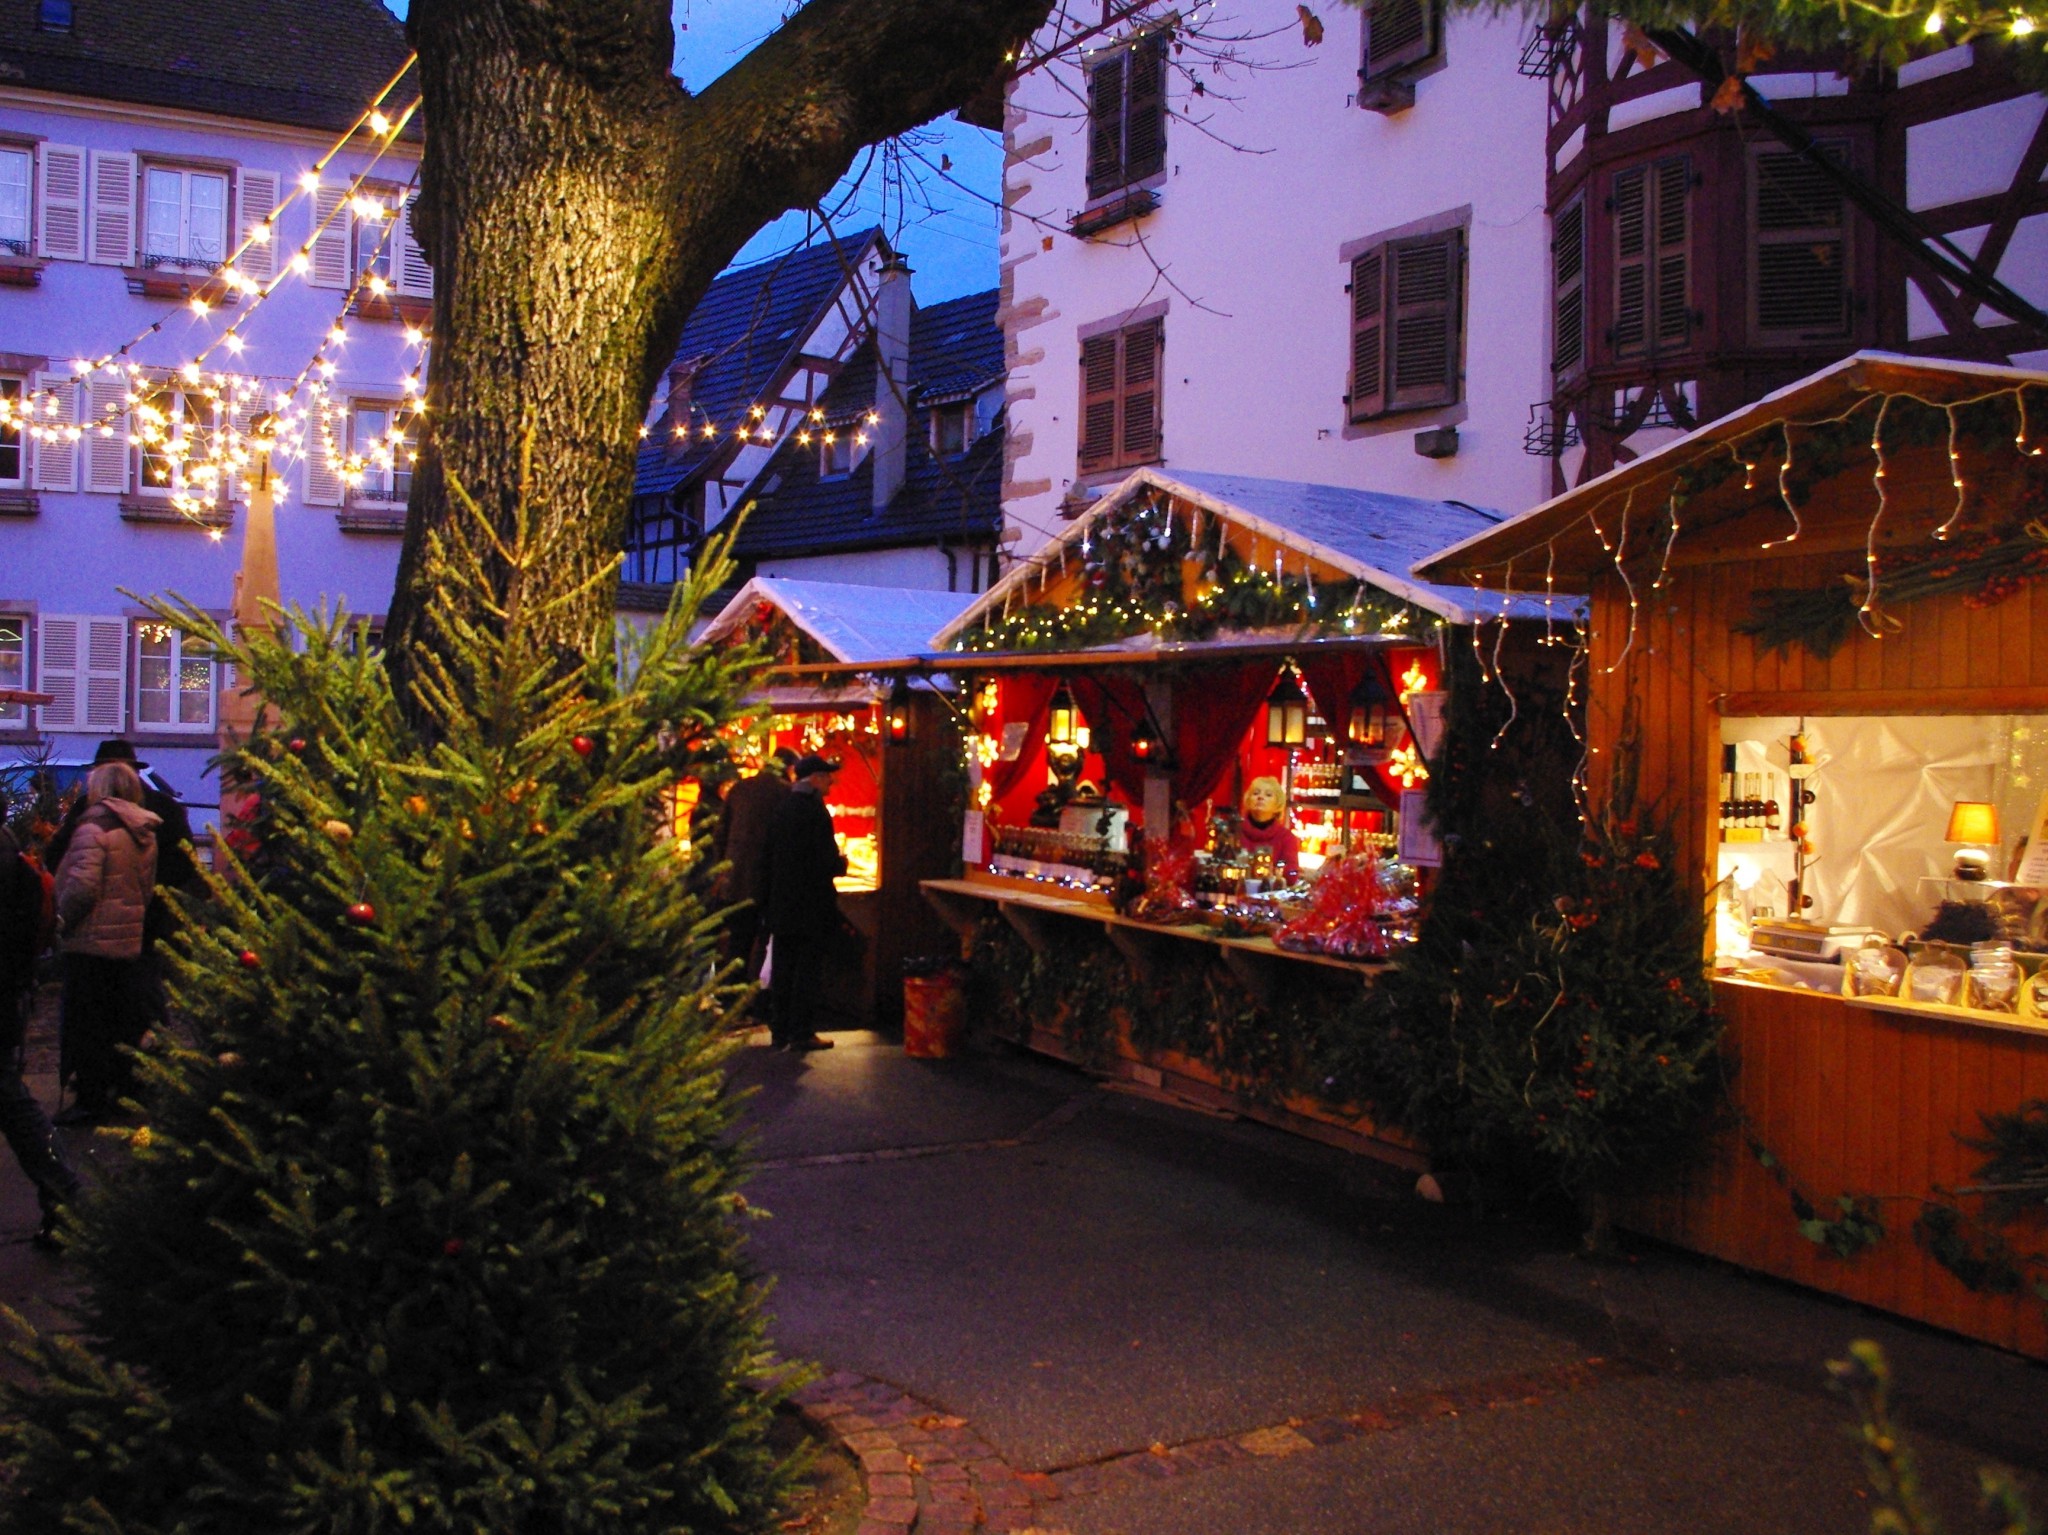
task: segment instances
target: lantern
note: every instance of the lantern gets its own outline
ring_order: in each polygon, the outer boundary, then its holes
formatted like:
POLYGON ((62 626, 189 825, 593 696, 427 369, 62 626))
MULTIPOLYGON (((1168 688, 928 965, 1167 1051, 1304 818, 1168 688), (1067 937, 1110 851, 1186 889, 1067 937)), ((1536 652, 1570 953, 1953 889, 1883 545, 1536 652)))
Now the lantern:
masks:
POLYGON ((1368 671, 1348 700, 1347 738, 1356 758, 1384 760, 1391 751, 1400 730, 1400 717, 1376 668, 1368 671))
POLYGON ((1283 670, 1277 683, 1267 700, 1267 745, 1274 747, 1296 748, 1305 743, 1308 699, 1295 679, 1291 667, 1283 670))
POLYGON ((1139 720, 1133 727, 1129 745, 1130 755, 1141 764, 1151 765, 1162 762, 1165 757, 1165 743, 1149 718, 1139 720))
POLYGON ((912 692, 907 678, 899 675, 893 684, 887 699, 884 715, 884 735, 889 744, 894 745, 908 742, 912 735, 912 692))
POLYGON ((1070 688, 1063 682, 1055 693, 1051 707, 1046 739, 1049 746, 1057 748, 1074 748, 1085 744, 1080 712, 1070 688))

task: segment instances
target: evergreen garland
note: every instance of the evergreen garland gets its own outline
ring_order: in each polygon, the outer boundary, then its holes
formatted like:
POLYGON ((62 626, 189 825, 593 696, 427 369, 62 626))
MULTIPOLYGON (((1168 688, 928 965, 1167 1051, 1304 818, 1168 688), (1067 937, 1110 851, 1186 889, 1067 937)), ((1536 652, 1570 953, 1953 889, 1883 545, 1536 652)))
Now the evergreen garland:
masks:
POLYGON ((1235 549, 1204 536, 1197 548, 1192 528, 1160 501, 1122 505, 1094 523, 1078 556, 1085 590, 1064 608, 1026 603, 960 635, 954 648, 972 652, 1083 649, 1146 633, 1177 641, 1203 640, 1225 631, 1291 628, 1300 636, 1396 633, 1426 635, 1435 617, 1425 610, 1353 578, 1317 584, 1304 573, 1276 573, 1247 563, 1235 549))
POLYGON ((192 1043, 143 1063, 145 1124, 68 1232, 82 1291, 78 1335, 40 1334, 10 1315, 24 1374, 6 1383, 4 1528, 128 1535, 242 1535, 246 1532, 749 1532, 770 1528, 786 1475, 764 1440, 774 1400, 758 1285, 747 1276, 721 1029, 739 990, 721 979, 705 857, 663 840, 657 799, 749 685, 751 652, 691 650, 691 619, 727 571, 709 559, 618 675, 609 630, 591 635, 588 660, 537 642, 572 595, 525 589, 530 532, 495 546, 513 593, 486 628, 456 615, 491 611, 481 564, 461 527, 426 550, 439 590, 410 719, 380 659, 349 643, 344 620, 290 615, 283 636, 234 638, 193 608, 161 610, 261 691, 272 721, 227 759, 262 795, 259 855, 208 882, 208 902, 190 907, 173 968, 192 1043))

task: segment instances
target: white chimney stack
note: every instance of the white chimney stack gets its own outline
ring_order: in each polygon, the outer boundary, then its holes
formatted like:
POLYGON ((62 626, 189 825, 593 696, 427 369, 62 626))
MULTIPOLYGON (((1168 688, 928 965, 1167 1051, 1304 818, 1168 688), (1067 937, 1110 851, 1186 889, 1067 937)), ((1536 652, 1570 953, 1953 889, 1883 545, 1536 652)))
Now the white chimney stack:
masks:
POLYGON ((880 268, 875 300, 874 331, 877 353, 875 424, 871 431, 872 503, 875 513, 884 512, 901 488, 906 473, 911 309, 911 269, 901 255, 891 255, 880 268))

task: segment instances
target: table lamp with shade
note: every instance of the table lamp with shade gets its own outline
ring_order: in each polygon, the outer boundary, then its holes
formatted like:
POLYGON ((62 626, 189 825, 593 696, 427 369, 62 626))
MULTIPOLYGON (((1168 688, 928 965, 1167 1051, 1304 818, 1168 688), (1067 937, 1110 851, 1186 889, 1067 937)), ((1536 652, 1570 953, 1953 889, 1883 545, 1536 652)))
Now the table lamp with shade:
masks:
POLYGON ((1990 863, 1990 852, 2001 840, 1997 806, 1988 802, 1959 801, 1954 803, 1944 839, 1957 847, 1952 874, 1959 880, 1980 881, 1987 877, 1990 863))

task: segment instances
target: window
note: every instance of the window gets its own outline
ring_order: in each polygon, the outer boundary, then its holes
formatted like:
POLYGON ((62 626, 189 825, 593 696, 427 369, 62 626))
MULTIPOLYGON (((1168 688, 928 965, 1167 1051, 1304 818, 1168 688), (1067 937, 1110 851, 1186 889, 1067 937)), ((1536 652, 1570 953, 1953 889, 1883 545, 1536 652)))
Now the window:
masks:
POLYGON ((1415 103, 1413 78, 1441 54, 1442 21, 1440 0, 1367 0, 1365 7, 1359 101, 1366 108, 1385 112, 1405 109, 1415 103))
POLYGON ((0 145, 0 250, 25 258, 32 253, 32 200, 33 154, 26 149, 0 145))
POLYGON ((214 725, 214 658, 208 649, 168 624, 152 620, 135 622, 136 664, 135 721, 138 729, 209 731, 214 725))
POLYGON ((850 427, 839 430, 827 430, 820 434, 820 477, 827 479, 843 477, 851 473, 853 467, 854 433, 850 427))
MULTIPOLYGON (((0 614, 0 690, 25 690, 27 686, 27 645, 28 619, 21 614, 0 614)), ((0 702, 0 729, 24 729, 27 722, 26 705, 0 702)))
MULTIPOLYGON (((1757 341, 1782 342, 1845 338, 1851 329, 1850 241, 1846 197, 1822 169, 1794 151, 1758 149, 1751 160, 1751 216, 1754 241, 1751 256, 1752 321, 1757 341)), ((1819 149, 1837 164, 1848 165, 1850 157, 1846 143, 1823 143, 1819 149)))
POLYGON ((18 377, 0 377, 0 411, 4 411, 4 420, 0 420, 0 489, 24 489, 26 481, 26 469, 22 433, 18 418, 13 413, 21 408, 24 395, 24 380, 18 377))
POLYGON ((973 437, 971 401, 933 407, 931 413, 931 428, 932 450, 935 456, 943 458, 958 457, 968 449, 973 437))
POLYGON ((74 0, 37 0, 37 25, 39 30, 50 32, 68 32, 72 30, 74 19, 74 0))
POLYGON ((313 193, 313 232, 307 280, 311 286, 347 290, 360 283, 358 311, 371 318, 407 318, 414 312, 423 313, 432 293, 432 272, 412 235, 408 195, 396 186, 365 184, 351 201, 344 185, 322 185, 313 193))
POLYGON ((1575 198, 1556 214, 1552 222, 1553 306, 1552 373, 1560 384, 1578 376, 1586 361, 1586 283, 1585 196, 1575 198))
POLYGON ((1459 401, 1461 380, 1464 230, 1456 229, 1384 241, 1357 254, 1351 262, 1352 366, 1349 417, 1353 423, 1406 411, 1445 406, 1459 401))
POLYGON ((217 498, 221 487, 218 469, 207 461, 215 435, 217 402, 176 389, 158 386, 134 407, 131 431, 136 441, 135 485, 142 494, 156 496, 198 496, 209 501, 217 498))
POLYGON ((1658 356, 1685 350, 1694 332, 1690 276, 1692 165, 1689 156, 1676 155, 1619 170, 1613 175, 1610 205, 1614 231, 1615 273, 1613 324, 1609 334, 1615 358, 1658 356))
POLYGON ((1079 468, 1082 473, 1134 466, 1157 461, 1161 456, 1161 418, 1158 382, 1160 355, 1163 349, 1163 321, 1152 319, 1123 329, 1083 339, 1081 350, 1081 388, 1082 396, 1079 468))
POLYGON ((351 453, 360 463, 360 474, 350 494, 350 500, 404 504, 410 496, 414 450, 399 419, 398 408, 386 403, 357 403, 351 412, 351 453))
POLYGON ((1088 69, 1089 131, 1088 193, 1091 198, 1108 196, 1164 170, 1166 34, 1154 31, 1111 50, 1088 69))
POLYGON ((171 266, 212 270, 224 261, 228 247, 228 177, 222 173, 151 166, 144 171, 145 206, 142 263, 146 267, 171 266))

